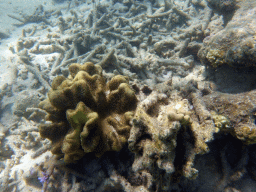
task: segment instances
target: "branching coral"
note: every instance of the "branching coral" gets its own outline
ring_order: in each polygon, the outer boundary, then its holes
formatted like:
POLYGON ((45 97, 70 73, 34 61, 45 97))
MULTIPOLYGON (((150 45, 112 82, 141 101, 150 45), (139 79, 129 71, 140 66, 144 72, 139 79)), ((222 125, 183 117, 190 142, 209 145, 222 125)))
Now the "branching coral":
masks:
POLYGON ((68 78, 61 76, 56 77, 53 81, 52 88, 48 94, 48 98, 40 103, 39 107, 47 111, 46 120, 52 122, 40 125, 40 131, 41 137, 51 139, 53 146, 52 153, 58 155, 64 155, 64 161, 67 163, 73 163, 82 158, 87 153, 93 152, 96 156, 100 156, 106 151, 119 151, 126 142, 129 136, 130 130, 129 122, 132 117, 137 104, 137 99, 134 92, 128 85, 128 78, 120 75, 115 76, 106 84, 102 74, 102 68, 98 65, 88 62, 82 65, 78 64, 72 64, 69 68, 70 74, 68 78))

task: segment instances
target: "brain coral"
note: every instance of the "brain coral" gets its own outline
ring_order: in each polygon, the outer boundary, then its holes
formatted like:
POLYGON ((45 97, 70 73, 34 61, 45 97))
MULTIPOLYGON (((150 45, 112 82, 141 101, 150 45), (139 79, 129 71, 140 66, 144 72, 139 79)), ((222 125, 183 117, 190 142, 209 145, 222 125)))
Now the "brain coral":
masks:
POLYGON ((65 163, 74 163, 81 158, 87 153, 93 152, 98 157, 107 151, 119 151, 127 141, 130 131, 130 127, 129 122, 132 117, 137 104, 137 99, 135 94, 128 84, 128 78, 124 76, 118 75, 114 77, 107 83, 102 75, 102 68, 98 65, 93 65, 90 61, 82 65, 78 64, 72 64, 69 68, 70 74, 68 78, 61 76, 56 77, 52 83, 52 88, 48 93, 48 98, 39 103, 39 107, 47 111, 46 119, 46 123, 41 125, 39 129, 41 137, 50 139, 52 142, 52 153, 60 156, 64 156, 65 163))

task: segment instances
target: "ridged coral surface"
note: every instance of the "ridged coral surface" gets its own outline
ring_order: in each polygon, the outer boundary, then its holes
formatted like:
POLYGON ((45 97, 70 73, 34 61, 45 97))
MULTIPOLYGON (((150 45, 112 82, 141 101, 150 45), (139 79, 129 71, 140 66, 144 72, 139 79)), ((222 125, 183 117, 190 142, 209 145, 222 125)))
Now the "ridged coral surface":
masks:
POLYGON ((82 158, 87 153, 93 152, 96 156, 100 156, 106 151, 119 151, 127 141, 130 131, 130 127, 129 122, 133 115, 137 103, 137 99, 134 92, 128 85, 128 78, 124 76, 118 75, 114 77, 107 83, 102 75, 102 70, 100 66, 88 62, 82 65, 78 64, 72 64, 69 68, 70 73, 69 77, 59 76, 53 80, 52 87, 48 94, 48 98, 40 103, 39 107, 47 111, 46 120, 52 122, 40 125, 40 131, 41 137, 51 139, 53 146, 52 153, 60 156, 64 155, 64 161, 67 163, 73 163, 82 158))

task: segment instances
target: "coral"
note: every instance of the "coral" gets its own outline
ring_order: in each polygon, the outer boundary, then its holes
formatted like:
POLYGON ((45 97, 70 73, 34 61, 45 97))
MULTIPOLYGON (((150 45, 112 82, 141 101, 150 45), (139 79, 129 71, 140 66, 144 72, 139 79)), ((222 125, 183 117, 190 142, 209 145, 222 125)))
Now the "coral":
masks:
POLYGON ((216 49, 210 49, 207 54, 206 57, 213 67, 217 67, 223 64, 224 62, 223 55, 221 54, 223 54, 220 50, 216 49))
POLYGON ((179 180, 179 177, 183 175, 188 178, 195 179, 198 173, 196 169, 192 168, 195 154, 195 150, 193 148, 194 142, 189 130, 191 129, 192 121, 190 118, 189 105, 186 99, 183 100, 178 97, 172 102, 168 103, 168 99, 165 95, 152 92, 146 99, 139 104, 136 110, 134 118, 132 121, 132 125, 131 134, 128 141, 130 150, 135 153, 135 159, 132 167, 134 172, 146 171, 153 175, 153 181, 158 181, 158 187, 164 190, 169 189, 171 181, 179 180), (183 165, 178 165, 174 163, 177 158, 184 158, 184 162, 180 163, 183 165), (180 144, 187 148, 181 147, 178 139, 184 136, 184 144, 180 144), (178 150, 182 148, 183 152, 179 154, 178 150))
POLYGON ((43 6, 41 5, 39 5, 36 9, 33 14, 29 15, 22 13, 21 12, 19 16, 8 14, 8 16, 20 22, 19 24, 14 24, 17 26, 22 26, 29 23, 38 23, 43 22, 47 24, 49 24, 50 23, 46 20, 50 17, 50 12, 44 10, 43 6))
POLYGON ((237 94, 228 94, 216 92, 205 96, 202 99, 207 109, 212 112, 212 117, 215 123, 215 126, 222 131, 231 133, 235 137, 241 140, 246 144, 252 144, 256 143, 256 139, 255 110, 256 100, 255 95, 255 91, 248 92, 237 94))
POLYGON ((217 132, 218 132, 218 128, 216 128, 212 117, 211 114, 205 106, 204 102, 200 94, 201 93, 195 92, 197 93, 192 93, 190 97, 191 97, 195 114, 193 114, 193 122, 191 125, 191 129, 194 134, 195 138, 195 140, 196 152, 199 154, 203 154, 209 152, 209 149, 207 144, 205 143, 212 141, 213 139, 213 134, 217 132))
POLYGON ((44 124, 40 126, 40 133, 43 138, 47 138, 51 140, 53 145, 52 150, 52 154, 63 155, 65 163, 73 163, 82 158, 87 153, 93 152, 96 156, 100 156, 106 151, 119 151, 126 142, 129 136, 130 128, 129 122, 137 105, 137 99, 134 92, 128 85, 128 78, 120 75, 115 76, 106 84, 102 74, 102 68, 98 65, 93 65, 90 61, 82 65, 78 64, 72 64, 69 68, 70 74, 68 78, 61 76, 56 77, 52 83, 52 88, 48 93, 48 98, 40 103, 39 107, 47 111, 46 120, 52 122, 49 124, 44 124))
MULTIPOLYGON (((230 21, 224 20, 224 23, 227 23, 224 29, 215 34, 208 37, 204 39, 204 44, 200 50, 199 49, 198 55, 202 62, 212 65, 214 67, 218 67, 225 64, 235 68, 250 67, 252 66, 255 67, 256 54, 255 45, 255 27, 254 23, 256 22, 255 12, 256 12, 255 4, 256 5, 255 1, 248 0, 239 2, 239 9, 236 10, 233 17, 230 17, 230 21)), ((225 2, 233 2, 231 1, 222 1, 225 2)), ((215 0, 211 2, 216 2, 215 0)))
POLYGON ((220 130, 227 129, 231 128, 231 126, 230 122, 228 118, 222 115, 217 114, 215 111, 212 111, 211 113, 213 121, 214 119, 215 128, 216 126, 219 130, 218 131, 220 130))
POLYGON ((255 144, 256 142, 256 129, 254 125, 254 127, 250 127, 245 125, 240 127, 239 127, 235 129, 235 133, 237 138, 243 141, 247 144, 249 145, 251 144, 255 144))
POLYGON ((37 106, 40 101, 40 99, 39 95, 36 95, 37 92, 33 91, 29 91, 25 90, 19 93, 19 98, 17 98, 17 102, 14 103, 13 112, 15 115, 20 116, 24 116, 28 115, 25 113, 27 112, 26 110, 28 106, 33 107, 37 106))
MULTIPOLYGON (((155 84, 165 82, 169 77, 171 73, 174 76, 179 76, 178 69, 183 68, 182 74, 185 76, 189 75, 197 57, 197 53, 201 45, 203 36, 203 32, 211 19, 211 9, 206 6, 202 6, 202 14, 197 11, 197 4, 195 6, 188 1, 177 4, 168 1, 162 2, 160 6, 152 1, 137 4, 132 1, 125 3, 120 7, 122 1, 113 1, 113 6, 109 7, 108 2, 96 2, 92 1, 84 2, 88 8, 89 13, 84 15, 83 8, 71 5, 83 1, 71 1, 68 8, 70 14, 63 13, 59 10, 48 12, 40 7, 36 10, 34 16, 38 18, 38 22, 43 21, 40 18, 41 14, 45 14, 46 18, 42 25, 36 24, 32 27, 27 27, 23 29, 22 38, 20 38, 17 46, 10 46, 13 53, 19 54, 27 69, 37 77, 39 81, 45 88, 47 92, 50 86, 45 82, 48 82, 55 76, 68 71, 68 66, 73 62, 82 63, 91 61, 100 65, 110 77, 116 74, 127 76, 131 79, 139 79, 144 84, 155 84), (51 25, 46 25, 49 17, 55 19, 51 25), (105 14, 112 11, 117 12, 117 15, 113 14, 109 17, 105 14), (27 49, 27 54, 21 54, 20 52, 27 49), (151 35, 154 31, 159 35, 151 35), (47 58, 45 62, 43 58, 47 58)), ((27 16, 29 23, 34 21, 34 17, 27 16)), ((23 24, 25 19, 18 19, 23 24)), ((18 20, 17 16, 10 16, 18 20)))
MULTIPOLYGON (((193 183, 197 183, 198 174, 200 181, 205 173, 205 172, 196 161, 204 157, 209 158, 213 156, 205 153, 217 153, 214 151, 210 151, 210 147, 214 150, 213 143, 217 143, 216 138, 228 143, 232 139, 239 147, 238 151, 247 145, 254 144, 256 136, 255 127, 255 92, 253 91, 247 93, 234 95, 215 92, 210 92, 203 97, 199 91, 190 94, 190 98, 194 108, 190 106, 189 101, 172 92, 169 98, 166 95, 153 92, 139 104, 136 110, 132 124, 131 134, 128 140, 129 148, 135 154, 135 158, 132 168, 135 173, 146 173, 150 176, 146 178, 150 183, 146 185, 142 184, 148 191, 153 191, 154 188, 167 191, 174 188, 174 183, 186 182, 193 183), (230 138, 227 141, 223 138, 230 138), (203 156, 196 157, 200 154, 203 156)), ((228 170, 224 167, 223 174, 228 176, 220 180, 219 189, 225 188, 238 173, 237 180, 240 179, 239 174, 244 174, 244 170, 241 170, 239 165, 237 169, 233 170, 227 164, 228 170)), ((223 164, 227 161, 225 156, 226 152, 220 152, 221 160, 223 164)), ((224 148, 220 144, 220 149, 224 148)), ((229 161, 235 160, 227 158, 229 161)))

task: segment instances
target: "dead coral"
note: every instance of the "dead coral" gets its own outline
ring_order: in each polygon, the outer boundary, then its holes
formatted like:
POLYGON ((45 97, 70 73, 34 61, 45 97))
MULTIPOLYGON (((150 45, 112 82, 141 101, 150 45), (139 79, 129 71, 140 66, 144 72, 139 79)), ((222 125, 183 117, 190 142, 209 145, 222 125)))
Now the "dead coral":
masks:
MULTIPOLYGON (((221 112, 217 108, 223 107, 227 109, 227 105, 215 103, 220 102, 220 98, 215 97, 213 93, 203 97, 199 91, 190 94, 190 98, 194 108, 192 108, 187 100, 182 98, 173 92, 168 99, 165 95, 158 94, 154 92, 152 93, 138 105, 132 122, 133 124, 130 137, 128 141, 130 150, 135 153, 135 159, 132 168, 135 173, 147 172, 152 178, 147 179, 153 182, 149 185, 140 184, 150 191, 156 188, 158 190, 169 190, 175 188, 175 183, 179 183, 180 180, 195 179, 200 172, 194 166, 196 154, 204 154, 209 152, 209 145, 214 139, 214 134, 223 135, 231 133, 239 139, 243 141, 247 144, 252 144, 255 140, 254 129, 250 129, 246 128, 242 131, 238 133, 237 128, 232 129, 233 122, 229 113, 221 112)), ((243 122, 247 118, 237 116, 237 122, 243 122)), ((245 115, 245 111, 237 110, 236 114, 240 112, 245 115)), ((228 180, 232 178, 228 175, 228 180)), ((253 111, 251 115, 255 115, 253 111)), ((224 188, 221 184, 220 188, 224 188)), ((230 104, 228 104, 234 111, 230 104)), ((255 100, 250 96, 253 101, 255 100)), ((241 103, 241 101, 236 103, 241 103)))
POLYGON ((224 125, 221 129, 229 132, 242 141, 247 144, 252 144, 256 143, 256 132, 255 117, 256 119, 255 108, 256 104, 255 91, 245 92, 247 93, 233 94, 228 94, 216 92, 209 95, 204 96, 202 99, 205 104, 206 108, 210 111, 214 111, 218 114, 226 118, 224 125), (228 129, 224 127, 227 122, 229 124, 228 129))
POLYGON ((129 87, 127 77, 119 75, 114 77, 106 84, 102 74, 102 68, 98 65, 94 65, 89 62, 83 65, 77 64, 72 64, 69 68, 70 74, 68 78, 61 76, 56 77, 53 81, 52 88, 48 94, 48 98, 40 103, 39 107, 49 112, 45 119, 53 122, 49 124, 40 125, 40 133, 43 138, 47 138, 51 140, 53 145, 52 154, 64 155, 64 161, 67 163, 75 162, 81 158, 87 153, 94 152, 96 156, 100 156, 106 151, 119 151, 126 142, 129 136, 130 128, 129 122, 136 107, 137 99, 133 90, 129 87))
MULTIPOLYGON (((198 174, 196 169, 192 168, 195 154, 193 138, 189 133, 192 122, 190 118, 189 105, 187 100, 183 100, 179 97, 177 95, 173 97, 173 101, 169 103, 167 97, 163 94, 158 94, 154 91, 143 101, 137 107, 133 121, 133 124, 130 137, 128 141, 130 150, 135 153, 135 159, 132 167, 134 172, 139 172, 144 171, 149 172, 153 179, 155 187, 159 190, 166 190, 170 189, 171 181, 179 180, 180 175, 182 175, 193 180, 198 174), (177 146, 180 150, 180 146, 178 146, 178 141, 180 137, 184 137, 186 140, 185 144, 181 144, 186 146, 180 157, 177 151, 177 146), (185 159, 182 165, 173 164, 177 158, 183 158, 185 159), (158 181, 156 184, 154 181, 158 181)), ((152 185, 150 185, 148 190, 152 190, 152 185)))
POLYGON ((11 15, 9 14, 8 16, 14 19, 19 21, 21 23, 17 24, 13 24, 16 26, 22 26, 29 23, 33 23, 46 22, 44 23, 49 24, 48 20, 46 19, 50 17, 50 12, 46 11, 44 11, 44 9, 42 5, 38 6, 32 15, 27 15, 22 13, 19 15, 23 18, 17 17, 19 16, 11 15))

